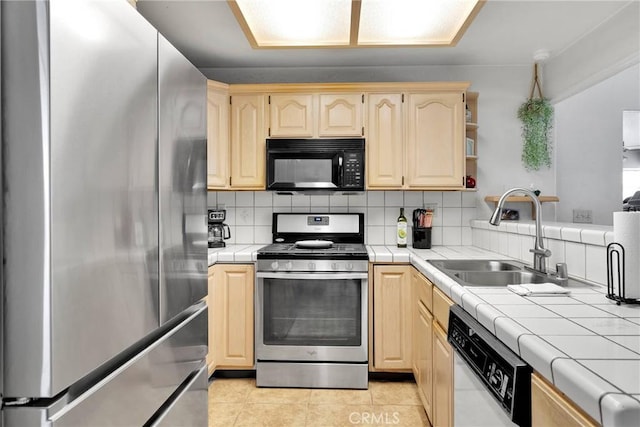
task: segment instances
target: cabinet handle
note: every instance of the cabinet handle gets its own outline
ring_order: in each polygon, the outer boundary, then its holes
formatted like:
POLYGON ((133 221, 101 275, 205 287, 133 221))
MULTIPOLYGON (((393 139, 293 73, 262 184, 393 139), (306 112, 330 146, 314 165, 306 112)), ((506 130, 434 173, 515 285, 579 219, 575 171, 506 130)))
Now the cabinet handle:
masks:
POLYGON ((229 182, 229 186, 232 186, 232 178, 230 175, 229 182))
POLYGON ((364 136, 364 126, 363 126, 361 131, 361 135, 364 136))
POLYGON ((405 178, 406 177, 402 176, 402 184, 400 185, 404 186, 405 178))

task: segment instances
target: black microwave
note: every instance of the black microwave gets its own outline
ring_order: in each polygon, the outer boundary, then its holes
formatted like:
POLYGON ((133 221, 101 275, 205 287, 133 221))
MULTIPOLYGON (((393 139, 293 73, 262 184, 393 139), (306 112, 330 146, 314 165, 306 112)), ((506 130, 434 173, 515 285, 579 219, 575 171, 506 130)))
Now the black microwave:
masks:
POLYGON ((352 192, 359 192, 364 191, 365 169, 365 141, 362 137, 353 139, 266 139, 266 152, 267 190, 282 192, 329 192, 333 191, 352 192))

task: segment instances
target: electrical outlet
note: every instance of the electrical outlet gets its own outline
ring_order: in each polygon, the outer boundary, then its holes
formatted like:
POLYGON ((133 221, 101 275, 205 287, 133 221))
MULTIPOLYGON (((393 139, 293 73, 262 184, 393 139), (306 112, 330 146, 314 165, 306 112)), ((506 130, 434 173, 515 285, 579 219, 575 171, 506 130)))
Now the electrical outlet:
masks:
POLYGON ((433 211, 433 215, 436 216, 437 214, 438 208, 438 203, 425 203, 424 206, 425 209, 429 209, 433 211))
POLYGON ((576 223, 589 223, 589 224, 593 223, 592 212, 592 210, 574 209, 573 212, 573 222, 576 223))

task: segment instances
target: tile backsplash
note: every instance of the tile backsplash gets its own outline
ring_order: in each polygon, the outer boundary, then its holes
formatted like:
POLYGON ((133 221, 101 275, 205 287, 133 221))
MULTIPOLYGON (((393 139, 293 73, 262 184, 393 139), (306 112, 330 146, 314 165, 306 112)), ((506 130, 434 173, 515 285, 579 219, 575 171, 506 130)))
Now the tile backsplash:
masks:
MULTIPOLYGON (((364 213, 366 226, 365 235, 366 243, 372 245, 396 245, 396 223, 400 207, 405 207, 405 216, 410 224, 413 209, 426 207, 434 209, 432 237, 432 245, 472 245, 472 236, 470 223, 476 216, 476 192, 392 191, 371 191, 350 195, 281 195, 265 191, 222 191, 220 192, 208 192, 208 207, 226 209, 226 223, 231 227, 231 239, 226 242, 230 244, 266 244, 271 242, 271 233, 272 213, 277 212, 297 212, 334 213, 347 212, 364 213)), ((407 243, 411 245, 411 232, 407 243)))

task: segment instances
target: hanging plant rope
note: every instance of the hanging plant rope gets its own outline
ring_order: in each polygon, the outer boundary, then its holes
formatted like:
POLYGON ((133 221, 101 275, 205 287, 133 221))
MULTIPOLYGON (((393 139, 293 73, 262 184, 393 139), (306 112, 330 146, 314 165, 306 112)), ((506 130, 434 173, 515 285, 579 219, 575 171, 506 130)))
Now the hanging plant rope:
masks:
POLYGON ((548 100, 544 99, 538 75, 538 63, 534 64, 534 74, 529 99, 519 107, 517 114, 522 123, 522 133, 523 141, 522 162, 527 170, 539 170, 542 166, 551 167, 551 148, 550 133, 553 123, 553 108, 548 100), (536 87, 540 98, 534 98, 536 87))

